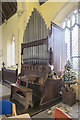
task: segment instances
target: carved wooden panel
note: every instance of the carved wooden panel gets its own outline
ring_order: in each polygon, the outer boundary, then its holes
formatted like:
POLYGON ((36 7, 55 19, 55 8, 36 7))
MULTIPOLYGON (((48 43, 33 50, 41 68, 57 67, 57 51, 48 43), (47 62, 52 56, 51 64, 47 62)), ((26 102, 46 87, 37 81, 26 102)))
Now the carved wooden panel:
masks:
POLYGON ((7 68, 2 68, 2 80, 7 82, 10 83, 15 83, 17 81, 18 69, 14 70, 6 69, 7 68))

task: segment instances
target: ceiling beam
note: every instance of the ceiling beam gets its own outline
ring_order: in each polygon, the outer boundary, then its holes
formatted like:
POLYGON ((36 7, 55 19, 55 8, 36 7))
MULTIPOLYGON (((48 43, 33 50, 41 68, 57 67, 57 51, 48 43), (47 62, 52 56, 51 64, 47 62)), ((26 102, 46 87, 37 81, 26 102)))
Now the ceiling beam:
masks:
POLYGON ((17 2, 7 2, 7 0, 4 1, 6 2, 0 2, 0 16, 1 20, 0 18, 0 24, 4 23, 4 21, 9 19, 10 17, 16 13, 17 7, 17 2), (2 23, 1 21, 2 18, 2 23))
POLYGON ((12 12, 11 7, 8 5, 11 3, 6 2, 7 8, 9 11, 10 12, 12 12))
POLYGON ((2 13, 5 19, 6 19, 6 16, 3 10, 2 13))

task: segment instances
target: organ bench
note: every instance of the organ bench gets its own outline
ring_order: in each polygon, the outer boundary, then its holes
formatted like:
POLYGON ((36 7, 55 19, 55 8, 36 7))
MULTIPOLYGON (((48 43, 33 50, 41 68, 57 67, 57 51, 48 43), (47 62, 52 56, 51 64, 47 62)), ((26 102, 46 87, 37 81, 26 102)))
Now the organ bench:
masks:
POLYGON ((15 84, 11 84, 11 94, 10 99, 12 99, 13 94, 15 94, 20 97, 24 99, 25 99, 26 103, 25 105, 25 109, 27 109, 30 104, 32 108, 33 107, 32 98, 32 89, 24 87, 18 84, 14 83, 15 84))

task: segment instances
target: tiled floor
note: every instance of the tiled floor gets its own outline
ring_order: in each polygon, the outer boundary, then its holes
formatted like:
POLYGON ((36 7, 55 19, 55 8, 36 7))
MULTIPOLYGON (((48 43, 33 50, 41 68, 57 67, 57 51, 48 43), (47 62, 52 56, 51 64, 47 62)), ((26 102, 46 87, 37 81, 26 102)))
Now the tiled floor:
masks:
POLYGON ((47 114, 51 116, 53 116, 55 108, 57 107, 64 111, 64 112, 70 116, 72 117, 70 118, 79 118, 80 114, 80 104, 79 106, 80 103, 78 102, 71 107, 69 105, 63 104, 61 101, 60 103, 54 106, 47 110, 46 111, 47 114))
POLYGON ((2 97, 10 95, 11 91, 11 89, 1 84, 0 85, 0 100, 1 98, 2 97))
MULTIPOLYGON (((42 112, 32 117, 32 118, 54 118, 51 116, 50 115, 46 114, 46 112, 42 112)), ((53 119, 50 119, 53 120, 53 119)), ((34 120, 34 119, 33 119, 34 120)), ((35 120, 36 120, 36 119, 35 120)))

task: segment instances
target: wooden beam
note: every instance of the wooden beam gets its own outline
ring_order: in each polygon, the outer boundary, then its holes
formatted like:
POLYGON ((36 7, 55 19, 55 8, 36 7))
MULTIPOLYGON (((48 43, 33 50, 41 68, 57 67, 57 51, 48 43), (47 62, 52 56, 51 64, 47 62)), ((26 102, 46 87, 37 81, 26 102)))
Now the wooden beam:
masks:
MULTIPOLYGON (((7 0, 4 1, 6 2, 0 2, 0 11, 2 14, 2 24, 6 18, 7 21, 12 15, 16 13, 17 8, 17 4, 16 0, 13 2, 7 2, 7 0)), ((1 16, 1 15, 0 14, 0 16, 1 16)))
POLYGON ((46 38, 44 39, 35 41, 27 43, 22 43, 21 46, 21 56, 23 53, 23 49, 26 48, 30 47, 37 46, 41 45, 46 44, 48 50, 48 38, 46 38))
POLYGON ((47 44, 47 40, 49 39, 46 38, 44 39, 35 41, 28 43, 22 43, 22 48, 24 48, 36 46, 40 45, 47 44))
POLYGON ((9 4, 11 3, 7 2, 6 1, 7 8, 9 12, 12 12, 12 10, 9 4))
POLYGON ((14 5, 15 10, 17 10, 17 2, 13 2, 13 7, 14 5))
POLYGON ((48 1, 49 0, 39 0, 39 4, 41 5, 48 1))
POLYGON ((5 19, 6 19, 6 16, 3 10, 2 9, 2 13, 5 19))
POLYGON ((6 6, 6 2, 3 2, 2 5, 2 12, 5 18, 7 18, 8 12, 8 10, 6 6))

